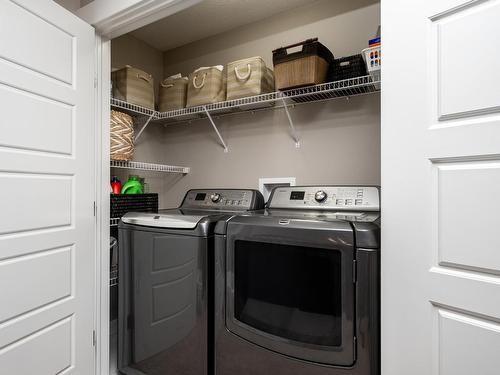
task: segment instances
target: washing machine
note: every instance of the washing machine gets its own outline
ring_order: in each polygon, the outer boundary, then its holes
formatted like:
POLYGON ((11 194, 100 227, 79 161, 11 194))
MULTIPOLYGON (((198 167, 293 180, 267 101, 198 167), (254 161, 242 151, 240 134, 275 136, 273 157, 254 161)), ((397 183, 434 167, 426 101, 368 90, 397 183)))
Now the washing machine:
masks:
POLYGON ((119 271, 120 277, 118 301, 118 367, 121 373, 129 375, 206 375, 213 366, 213 347, 208 341, 212 337, 213 317, 213 272, 214 228, 217 221, 240 213, 263 208, 264 202, 260 192, 252 190, 218 189, 189 190, 178 209, 161 210, 157 213, 126 213, 119 222, 119 271))
POLYGON ((265 212, 249 215, 241 214, 218 222, 216 229, 215 254, 215 375, 291 375, 380 375, 380 221, 379 188, 370 186, 311 186, 306 187, 281 187, 274 189, 265 212))

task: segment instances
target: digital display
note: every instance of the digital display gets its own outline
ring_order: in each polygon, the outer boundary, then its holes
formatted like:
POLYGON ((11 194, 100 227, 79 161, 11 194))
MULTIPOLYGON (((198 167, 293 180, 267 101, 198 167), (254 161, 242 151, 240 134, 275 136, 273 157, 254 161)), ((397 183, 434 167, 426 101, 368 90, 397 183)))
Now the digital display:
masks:
POLYGON ((305 196, 305 192, 303 191, 292 191, 290 195, 290 200, 303 200, 305 196))
POLYGON ((197 193, 196 198, 195 196, 195 201, 204 201, 206 197, 206 193, 197 193))

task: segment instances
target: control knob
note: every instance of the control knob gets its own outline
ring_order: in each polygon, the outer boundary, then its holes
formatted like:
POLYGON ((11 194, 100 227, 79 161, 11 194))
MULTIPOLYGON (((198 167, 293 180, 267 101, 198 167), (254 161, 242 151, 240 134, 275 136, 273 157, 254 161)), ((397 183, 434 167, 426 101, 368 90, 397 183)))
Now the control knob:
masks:
POLYGON ((210 198, 213 203, 218 203, 221 199, 221 195, 218 193, 215 193, 211 194, 210 198))
POLYGON ((315 200, 319 203, 320 203, 324 202, 327 198, 327 193, 325 191, 321 190, 320 190, 315 193, 315 200))

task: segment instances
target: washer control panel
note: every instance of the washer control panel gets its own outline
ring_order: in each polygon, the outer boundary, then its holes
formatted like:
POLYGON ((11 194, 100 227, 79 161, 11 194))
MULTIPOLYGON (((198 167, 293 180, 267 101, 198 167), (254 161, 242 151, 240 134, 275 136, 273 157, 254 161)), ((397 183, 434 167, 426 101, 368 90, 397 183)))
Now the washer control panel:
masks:
POLYGON ((319 186, 297 187, 291 187, 280 187, 275 189, 272 194, 268 204, 269 208, 292 208, 336 210, 343 210, 350 211, 354 210, 365 211, 380 211, 380 201, 379 188, 372 186, 319 186))
POLYGON ((237 190, 229 189, 211 190, 198 189, 188 191, 180 208, 216 209, 238 211, 243 211, 263 208, 261 207, 255 207, 255 202, 258 201, 255 196, 258 192, 251 190, 237 190))

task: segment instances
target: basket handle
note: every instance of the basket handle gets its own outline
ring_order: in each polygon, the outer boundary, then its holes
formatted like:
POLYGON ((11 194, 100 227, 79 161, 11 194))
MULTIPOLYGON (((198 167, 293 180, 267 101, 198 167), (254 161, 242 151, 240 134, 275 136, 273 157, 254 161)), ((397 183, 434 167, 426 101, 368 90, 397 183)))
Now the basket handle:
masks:
POLYGON ((151 83, 151 77, 148 77, 143 75, 139 73, 137 74, 137 78, 141 79, 149 83, 151 83))
POLYGON ((202 81, 200 85, 198 85, 196 81, 197 81, 198 75, 195 75, 193 78, 192 82, 195 89, 200 89, 204 86, 207 73, 205 73, 204 72, 202 81))
POLYGON ((238 69, 238 66, 235 66, 234 70, 235 72, 235 74, 238 80, 243 81, 247 80, 251 75, 252 71, 251 66, 250 64, 247 64, 247 72, 245 75, 241 75, 238 69))
POLYGON ((281 47, 273 51, 273 53, 279 50, 281 50, 285 49, 286 50, 295 47, 302 46, 309 43, 315 42, 319 41, 318 40, 317 36, 316 38, 311 38, 304 41, 281 47))
POLYGON ((167 81, 165 80, 161 82, 160 85, 165 88, 170 88, 174 86, 174 84, 168 84, 164 83, 167 81))

